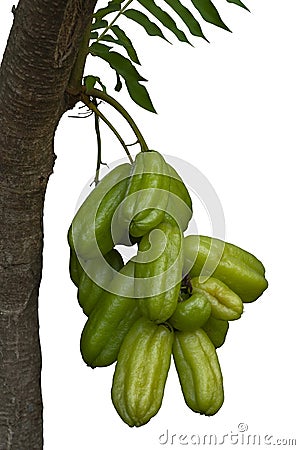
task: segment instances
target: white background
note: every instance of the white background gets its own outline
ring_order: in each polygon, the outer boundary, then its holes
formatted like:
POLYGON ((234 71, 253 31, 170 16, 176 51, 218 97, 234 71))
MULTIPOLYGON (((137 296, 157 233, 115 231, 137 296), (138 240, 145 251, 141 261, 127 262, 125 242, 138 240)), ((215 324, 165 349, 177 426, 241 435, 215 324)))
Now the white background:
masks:
MULTIPOLYGON (((149 81, 147 86, 159 115, 154 115, 134 106, 125 91, 117 97, 134 117, 142 130, 151 148, 186 159, 203 173, 214 187, 223 206, 226 220, 226 239, 254 253, 265 265, 269 288, 257 302, 246 305, 243 317, 231 325, 225 344, 218 352, 224 376, 225 400, 223 407, 214 417, 206 418, 191 412, 184 403, 175 371, 171 366, 161 410, 146 426, 132 430, 120 420, 110 400, 111 381, 114 367, 91 370, 83 363, 79 350, 80 333, 86 319, 77 303, 76 290, 69 279, 68 268, 69 251, 66 236, 80 192, 93 173, 96 159, 96 147, 92 119, 70 119, 67 113, 61 121, 55 137, 55 152, 58 157, 47 190, 44 219, 45 231, 44 264, 40 295, 40 325, 43 360, 42 383, 44 406, 45 450, 91 450, 121 448, 136 449, 183 448, 178 436, 186 434, 189 448, 191 434, 215 433, 221 442, 223 434, 239 434, 238 424, 248 424, 248 434, 274 435, 267 443, 273 444, 277 438, 298 438, 299 368, 298 364, 299 346, 299 165, 296 157, 299 152, 299 20, 300 8, 298 0, 247 0, 252 14, 220 0, 215 2, 224 20, 234 33, 229 33, 204 23, 203 28, 210 42, 194 39, 195 48, 173 41, 172 47, 158 38, 149 38, 129 21, 127 31, 135 41, 142 64, 140 71, 149 81), (159 437, 168 430, 169 438, 165 445, 160 444, 159 437)), ((2 1, 0 8, 2 54, 12 21, 12 1, 2 1)), ((123 156, 123 151, 110 132, 105 132, 103 158, 107 163, 123 156)), ((127 143, 133 140, 130 130, 108 106, 102 109, 121 130, 127 143)), ((102 74, 107 85, 113 87, 112 74, 91 59, 87 73, 102 74)), ((204 234, 209 232, 207 219, 203 210, 195 208, 199 231, 204 234)), ((233 447, 229 442, 223 448, 233 447)))

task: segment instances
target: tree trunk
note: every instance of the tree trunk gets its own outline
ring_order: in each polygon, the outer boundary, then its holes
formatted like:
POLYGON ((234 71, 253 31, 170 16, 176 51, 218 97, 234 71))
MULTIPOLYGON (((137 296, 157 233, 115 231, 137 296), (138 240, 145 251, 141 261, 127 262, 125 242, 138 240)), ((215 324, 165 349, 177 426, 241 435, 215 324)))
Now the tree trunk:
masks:
POLYGON ((54 164, 53 140, 56 127, 62 115, 70 106, 70 100, 65 91, 83 33, 90 19, 97 0, 20 0, 15 13, 14 21, 0 71, 0 268, 0 450, 34 450, 43 448, 42 415, 42 404, 40 383, 41 356, 39 339, 38 308, 38 294, 42 268, 43 222, 43 209, 45 189, 54 164))

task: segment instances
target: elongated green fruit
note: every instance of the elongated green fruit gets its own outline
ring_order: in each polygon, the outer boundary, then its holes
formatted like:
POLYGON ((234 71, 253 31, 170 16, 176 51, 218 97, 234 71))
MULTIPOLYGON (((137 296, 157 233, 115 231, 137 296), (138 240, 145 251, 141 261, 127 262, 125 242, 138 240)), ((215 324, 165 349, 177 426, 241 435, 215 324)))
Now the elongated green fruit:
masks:
POLYGON ((207 415, 213 415, 219 410, 222 405, 224 400, 222 375, 217 355, 213 344, 203 330, 200 329, 192 332, 184 331, 176 331, 174 340, 173 349, 174 362, 176 367, 185 401, 189 408, 196 412, 207 415))
POLYGON ((86 315, 90 315, 96 304, 100 301, 104 291, 108 288, 109 283, 113 277, 114 270, 119 271, 124 265, 120 254, 115 248, 105 255, 104 260, 96 258, 89 260, 85 263, 83 272, 81 276, 78 288, 78 301, 83 310, 86 315))
POLYGON ((257 299, 264 291, 267 287, 268 283, 265 277, 265 269, 262 263, 252 254, 232 244, 226 243, 218 239, 212 238, 205 236, 190 235, 184 238, 184 249, 185 267, 189 268, 190 277, 195 277, 201 275, 205 276, 208 275, 218 279, 225 283, 231 289, 240 296, 243 302, 251 302, 257 299), (206 265, 206 269, 203 274, 204 265, 206 265))
POLYGON ((81 277, 84 271, 79 261, 75 251, 70 248, 69 268, 69 270, 70 278, 77 288, 78 287, 80 282, 81 277))
MULTIPOLYGON (((104 177, 86 199, 77 212, 73 220, 68 233, 68 239, 70 247, 82 258, 87 260, 99 257, 99 251, 104 255, 112 249, 115 243, 113 242, 111 228, 111 221, 116 209, 124 198, 128 183, 131 168, 130 164, 123 164, 116 167, 104 177)), ((121 234, 121 229, 118 234, 115 229, 115 235, 121 234)))
POLYGON ((202 328, 206 333, 216 348, 220 347, 224 344, 227 333, 229 328, 229 324, 228 321, 220 320, 215 318, 211 316, 203 326, 202 328))
POLYGON ((190 220, 191 220, 193 211, 192 206, 192 201, 189 193, 182 179, 174 168, 169 164, 167 164, 169 170, 170 178, 170 193, 166 211, 167 211, 167 214, 173 217, 183 231, 187 229, 190 220))
POLYGON ((163 219, 168 201, 170 182, 168 167, 162 155, 155 151, 142 152, 137 154, 135 161, 132 167, 131 176, 126 193, 126 198, 124 204, 121 209, 122 218, 125 222, 130 224, 129 229, 132 236, 137 237, 142 236, 159 224, 163 219))
POLYGON ((137 302, 133 296, 133 282, 134 264, 130 261, 120 270, 120 274, 127 276, 124 280, 116 275, 109 285, 108 290, 103 293, 101 300, 95 307, 89 317, 84 327, 81 337, 81 353, 86 364, 92 367, 103 366, 107 366, 115 362, 123 339, 134 322, 140 317, 140 313, 137 302))
POLYGON ((112 400, 115 407, 122 420, 130 426, 140 426, 145 424, 159 411, 162 402, 165 384, 167 378, 171 357, 173 338, 173 331, 164 324, 158 325, 144 317, 142 317, 137 320, 129 331, 122 344, 118 357, 113 379, 112 392, 112 400))
POLYGON ((161 323, 169 319, 176 309, 181 282, 183 261, 182 256, 182 232, 178 226, 167 222, 163 222, 157 226, 157 228, 144 236, 139 244, 138 249, 137 261, 135 267, 135 294, 139 301, 141 313, 157 323, 161 323))
POLYGON ((234 320, 239 319, 243 311, 243 303, 239 296, 235 293, 227 286, 224 283, 217 279, 212 277, 202 282, 201 277, 191 278, 192 292, 196 292, 201 293, 205 292, 211 304, 211 315, 217 319, 226 320, 234 320))
POLYGON ((175 311, 168 321, 175 329, 185 331, 192 331, 201 328, 207 321, 211 314, 211 304, 207 295, 204 291, 202 292, 197 292, 193 294, 189 298, 178 303, 175 311))

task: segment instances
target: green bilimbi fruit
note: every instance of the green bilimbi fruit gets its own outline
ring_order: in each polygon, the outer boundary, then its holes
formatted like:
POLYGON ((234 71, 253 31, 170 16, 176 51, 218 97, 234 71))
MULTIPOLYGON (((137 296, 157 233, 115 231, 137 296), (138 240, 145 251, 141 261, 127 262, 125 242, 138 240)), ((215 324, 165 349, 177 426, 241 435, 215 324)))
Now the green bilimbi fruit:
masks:
POLYGON ((78 287, 80 282, 81 277, 84 271, 79 261, 75 251, 71 247, 70 249, 69 267, 69 271, 70 277, 75 286, 78 287))
POLYGON ((84 264, 84 268, 78 287, 78 295, 77 295, 79 303, 86 315, 90 315, 96 305, 100 300, 105 289, 107 289, 109 283, 113 277, 114 271, 119 271, 124 266, 122 257, 116 249, 113 249, 104 256, 104 262, 102 259, 96 258, 89 260, 84 264))
POLYGON ((201 277, 191 278, 192 292, 205 293, 207 296, 211 304, 211 315, 215 318, 223 320, 234 320, 239 319, 243 311, 243 303, 239 296, 218 279, 211 277, 204 281, 201 281, 201 277))
POLYGON ((218 239, 205 236, 190 235, 184 238, 184 250, 185 266, 188 270, 191 277, 211 275, 224 283, 241 298, 243 302, 251 302, 257 299, 264 291, 267 287, 268 283, 265 277, 265 269, 262 263, 252 254, 232 244, 226 243, 218 239), (207 269, 205 273, 201 273, 205 264, 207 264, 207 269), (211 269, 210 273, 206 272, 211 269))
POLYGON ((180 290, 182 275, 183 260, 182 255, 182 232, 176 224, 167 222, 162 222, 153 230, 142 238, 138 246, 138 252, 135 267, 135 294, 138 299, 139 306, 142 314, 157 323, 161 323, 169 319, 176 309, 178 297, 180 290))
POLYGON ((203 330, 201 329, 194 331, 176 331, 175 334, 173 348, 173 355, 175 364, 185 401, 189 408, 196 412, 210 416, 215 414, 221 407, 224 399, 222 374, 214 345, 203 330))
POLYGON ((115 168, 104 177, 89 195, 78 210, 73 220, 68 233, 68 241, 71 248, 82 258, 86 260, 99 257, 99 252, 104 255, 110 251, 114 246, 111 229, 112 218, 117 208, 124 198, 129 180, 131 165, 126 163, 120 165, 115 168))
POLYGON ((142 152, 137 154, 132 168, 130 180, 126 192, 126 198, 120 209, 121 216, 121 220, 128 224, 130 233, 133 237, 139 237, 144 235, 159 224, 163 220, 169 196, 170 180, 168 167, 162 155, 155 151, 142 152))
POLYGON ((228 321, 222 320, 217 319, 211 316, 203 326, 202 328, 210 339, 216 348, 220 347, 224 344, 227 333, 229 328, 229 324, 228 321))
POLYGON ((177 306, 175 311, 168 321, 175 329, 185 331, 192 331, 200 328, 206 323, 209 318, 211 314, 211 304, 205 292, 196 292, 188 298, 178 302, 177 306))
POLYGON ((256 257, 238 247, 215 238, 194 235, 183 238, 183 232, 187 229, 193 213, 191 197, 183 181, 174 168, 157 151, 140 152, 132 165, 126 164, 119 165, 104 177, 81 205, 73 220, 68 233, 70 252, 69 270, 71 279, 78 289, 78 302, 88 317, 81 335, 80 348, 83 359, 89 367, 107 366, 117 361, 114 374, 111 394, 113 403, 122 420, 130 426, 143 426, 159 411, 162 401, 172 353, 186 404, 194 411, 208 416, 213 415, 221 408, 224 400, 222 375, 216 351, 225 341, 230 321, 240 318, 243 312, 243 302, 255 301, 268 286, 263 265, 256 257), (124 266, 121 255, 114 248, 115 244, 138 245, 138 254, 124 266))
POLYGON ((134 293, 133 279, 134 269, 134 263, 130 260, 120 271, 121 276, 115 275, 108 287, 108 290, 103 292, 102 297, 92 311, 84 327, 81 337, 81 353, 86 364, 92 367, 103 366, 107 366, 115 362, 122 342, 128 331, 132 325, 140 315, 138 304, 133 295, 134 293))
POLYGON ((180 227, 182 231, 186 230, 191 219, 193 211, 192 206, 192 201, 189 193, 183 181, 175 169, 169 164, 167 164, 169 170, 170 178, 170 193, 168 202, 166 210, 168 215, 174 218, 180 227))
POLYGON ((174 334, 171 328, 163 324, 158 325, 144 317, 140 317, 133 325, 126 336, 121 346, 117 362, 113 379, 112 392, 112 400, 115 407, 122 420, 130 426, 141 426, 145 424, 159 411, 162 402, 165 384, 167 377, 171 359, 172 347, 174 334))

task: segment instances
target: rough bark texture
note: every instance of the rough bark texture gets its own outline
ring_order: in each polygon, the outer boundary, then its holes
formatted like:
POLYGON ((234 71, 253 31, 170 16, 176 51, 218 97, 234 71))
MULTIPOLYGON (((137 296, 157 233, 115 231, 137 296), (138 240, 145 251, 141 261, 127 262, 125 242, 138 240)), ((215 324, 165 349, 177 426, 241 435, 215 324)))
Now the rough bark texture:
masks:
POLYGON ((0 71, 0 286, 0 450, 34 450, 43 448, 42 417, 42 404, 40 384, 41 357, 38 327, 38 293, 42 270, 43 208, 46 185, 54 164, 53 137, 59 120, 68 107, 70 99, 66 96, 65 91, 81 37, 91 17, 96 0, 20 0, 15 13, 14 21, 0 71))

